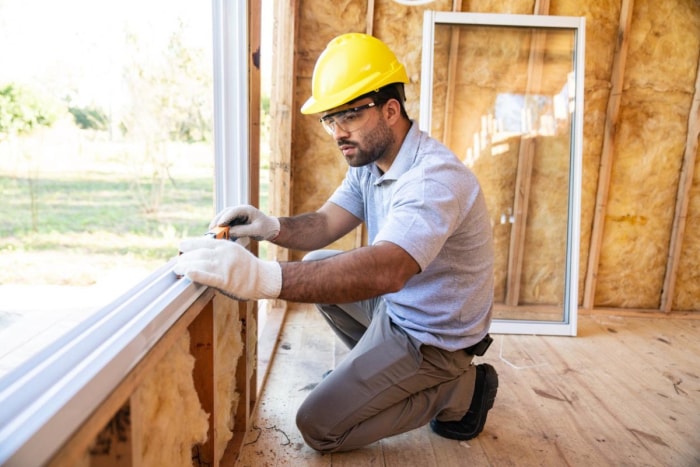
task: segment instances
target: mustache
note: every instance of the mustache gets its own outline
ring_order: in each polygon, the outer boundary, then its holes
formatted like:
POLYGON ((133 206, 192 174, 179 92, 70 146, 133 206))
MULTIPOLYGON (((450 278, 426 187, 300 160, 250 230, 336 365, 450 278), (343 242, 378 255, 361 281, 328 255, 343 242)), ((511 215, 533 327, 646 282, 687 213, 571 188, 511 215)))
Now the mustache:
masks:
POLYGON ((337 146, 340 147, 345 146, 343 145, 357 146, 357 143, 350 140, 344 139, 342 139, 337 141, 337 146))

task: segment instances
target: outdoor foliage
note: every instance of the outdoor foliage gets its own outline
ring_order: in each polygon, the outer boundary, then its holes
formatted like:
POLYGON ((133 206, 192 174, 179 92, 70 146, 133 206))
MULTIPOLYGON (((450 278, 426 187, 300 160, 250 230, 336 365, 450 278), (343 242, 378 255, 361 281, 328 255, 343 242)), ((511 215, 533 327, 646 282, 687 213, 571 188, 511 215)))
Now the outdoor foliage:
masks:
POLYGON ((50 126, 54 124, 62 110, 60 103, 56 100, 24 85, 12 83, 0 88, 0 137, 7 137, 29 133, 42 126, 50 126))
POLYGON ((122 110, 120 125, 125 141, 138 141, 140 146, 123 155, 132 170, 131 191, 146 213, 158 213, 167 186, 175 187, 175 181, 171 174, 173 156, 169 142, 204 143, 212 141, 212 97, 210 69, 207 65, 203 51, 186 47, 183 43, 183 24, 180 20, 169 38, 166 49, 154 57, 140 35, 131 32, 126 34, 126 47, 129 59, 123 70, 123 78, 129 92, 129 100, 122 110))
POLYGON ((127 33, 126 44, 129 60, 124 66, 123 77, 129 91, 129 105, 125 107, 120 123, 124 136, 128 139, 159 141, 210 142, 212 133, 212 87, 211 72, 202 50, 187 48, 182 41, 182 21, 170 36, 166 50, 158 54, 156 61, 139 35, 134 33, 127 33))
POLYGON ((98 108, 89 106, 87 107, 79 107, 71 106, 67 108, 73 117, 76 125, 83 130, 91 130, 104 131, 108 130, 109 124, 109 119, 105 112, 98 108))

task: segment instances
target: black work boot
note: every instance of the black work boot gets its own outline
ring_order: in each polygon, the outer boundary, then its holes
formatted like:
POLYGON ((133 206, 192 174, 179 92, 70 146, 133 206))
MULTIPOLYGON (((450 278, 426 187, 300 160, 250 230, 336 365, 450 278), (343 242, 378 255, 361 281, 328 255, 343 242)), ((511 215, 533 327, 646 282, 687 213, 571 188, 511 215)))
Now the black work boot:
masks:
POLYGON ((488 364, 481 364, 476 366, 476 377, 474 394, 468 411, 461 420, 444 422, 435 419, 431 420, 430 425, 433 431, 437 434, 446 438, 458 440, 469 440, 479 435, 483 429, 486 421, 488 411, 493 407, 494 401, 497 393, 498 383, 498 376, 494 368, 488 364))

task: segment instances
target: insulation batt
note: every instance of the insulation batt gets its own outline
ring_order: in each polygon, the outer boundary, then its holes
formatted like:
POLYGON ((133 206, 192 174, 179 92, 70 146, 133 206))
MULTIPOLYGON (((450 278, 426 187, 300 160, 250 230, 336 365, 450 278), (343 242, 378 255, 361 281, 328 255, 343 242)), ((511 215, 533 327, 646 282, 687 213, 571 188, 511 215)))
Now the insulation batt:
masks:
MULTIPOLYGON (((220 458, 215 460, 219 463, 227 445, 233 436, 234 420, 234 414, 239 402, 239 394, 236 390, 236 368, 243 349, 241 322, 239 318, 238 303, 224 296, 217 294, 214 300, 215 338, 215 412, 216 452, 220 458)), ((257 332, 253 329, 248 329, 248 335, 257 336, 257 332)), ((249 327, 255 320, 248 320, 249 327)))
MULTIPOLYGON (((147 373, 130 400, 131 436, 134 460, 137 464, 147 466, 191 466, 210 465, 197 462, 193 447, 206 442, 211 414, 206 413, 202 408, 195 386, 193 376, 196 360, 190 352, 191 336, 186 331, 173 345, 151 371, 147 373)), ((233 436, 234 416, 240 398, 236 388, 236 369, 243 350, 242 333, 242 324, 239 318, 239 306, 246 306, 219 294, 214 297, 214 375, 214 410, 215 454, 214 465, 220 465, 224 452, 233 436)), ((102 465, 104 458, 88 449, 82 458, 75 463, 75 467, 102 465)), ((104 430, 108 443, 115 443, 116 449, 123 443, 108 425, 104 430)), ((248 328, 253 337, 257 335, 254 324, 248 328)), ((115 456, 114 451, 107 455, 115 456)))
MULTIPOLYGON (((659 307, 666 271, 677 190, 686 140, 689 111, 693 95, 700 47, 700 3, 685 0, 662 2, 635 1, 630 34, 629 51, 623 89, 620 118, 615 137, 615 150, 604 238, 602 246, 595 301, 597 305, 650 309, 659 307)), ((692 272, 699 270, 698 238, 689 227, 697 222, 698 211, 690 210, 681 255, 682 259, 675 297, 695 297, 695 304, 686 298, 681 308, 692 307, 698 309, 700 287, 692 272)), ((691 193, 691 206, 698 202, 692 199, 691 193)))
POLYGON ((141 459, 143 465, 153 466, 160 465, 188 467, 192 465, 192 445, 206 442, 208 427, 208 415, 201 407, 192 377, 195 359, 189 352, 190 335, 186 332, 146 377, 132 397, 136 399, 136 404, 139 408, 143 430, 141 459))

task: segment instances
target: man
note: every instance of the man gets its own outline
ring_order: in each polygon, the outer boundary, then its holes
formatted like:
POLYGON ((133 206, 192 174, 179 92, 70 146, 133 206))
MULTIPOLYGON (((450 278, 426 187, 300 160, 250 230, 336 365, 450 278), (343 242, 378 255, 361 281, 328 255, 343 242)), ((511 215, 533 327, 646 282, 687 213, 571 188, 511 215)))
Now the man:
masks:
POLYGON ((405 114, 403 84, 408 82, 407 72, 384 43, 365 34, 344 34, 332 40, 317 61, 313 75, 312 96, 302 107, 302 114, 321 114, 321 123, 337 143, 349 167, 343 183, 317 212, 282 218, 268 216, 251 206, 228 207, 214 218, 212 226, 244 223, 230 228, 231 236, 264 239, 284 247, 307 251, 325 247, 365 221, 370 245, 346 252, 328 251, 310 253, 302 262, 261 261, 236 243, 203 238, 185 241, 175 272, 243 299, 279 298, 291 301, 315 303, 336 334, 352 351, 310 394, 297 412, 297 425, 307 443, 316 450, 327 452, 353 449, 430 423, 434 432, 447 438, 467 440, 480 434, 497 393, 498 377, 492 365, 471 365, 474 354, 481 355, 487 346, 493 296, 493 257, 490 221, 481 189, 474 175, 445 147, 422 132, 405 114))

